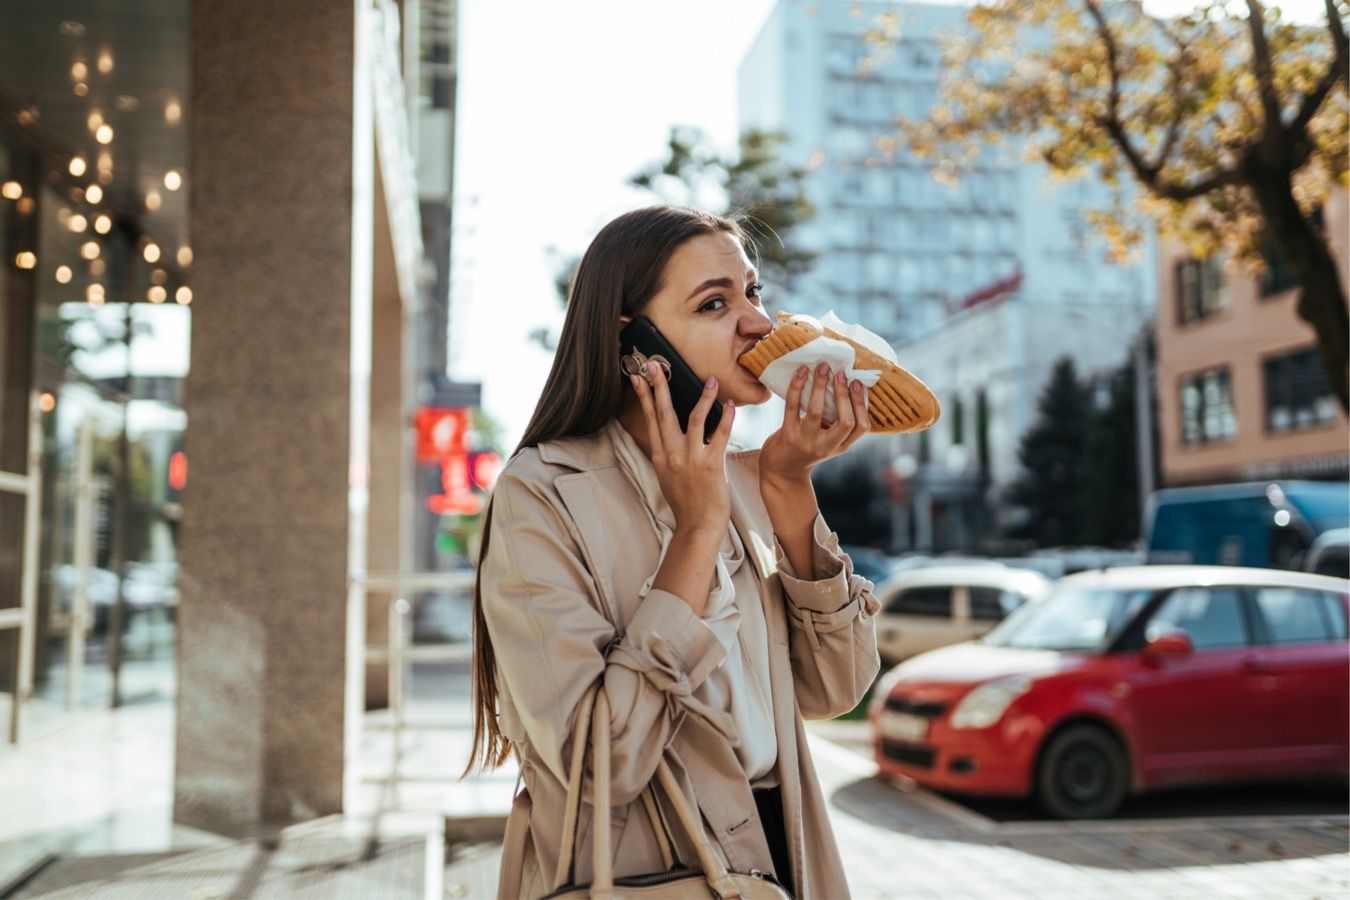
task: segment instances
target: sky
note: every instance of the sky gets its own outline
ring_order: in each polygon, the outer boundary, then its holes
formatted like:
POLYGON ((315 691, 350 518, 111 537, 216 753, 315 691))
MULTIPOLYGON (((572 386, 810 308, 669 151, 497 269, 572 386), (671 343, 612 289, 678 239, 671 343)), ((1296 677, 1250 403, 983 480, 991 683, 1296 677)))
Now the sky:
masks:
MULTIPOLYGON (((529 419, 547 376, 552 356, 526 336, 538 327, 558 331, 562 321, 548 248, 566 255, 580 254, 596 231, 616 215, 653 199, 623 184, 628 176, 661 157, 672 124, 699 126, 727 151, 734 149, 737 130, 737 67, 774 5, 772 0, 573 0, 569 2, 462 0, 451 303, 450 374, 454 379, 483 382, 483 407, 502 427, 502 450, 513 450, 529 419)), ((1318 22, 1322 0, 1298 0, 1281 4, 1289 18, 1318 22)), ((1148 11, 1168 16, 1194 7, 1194 0, 1146 0, 1148 11)))
POLYGON ((503 3, 492 0, 463 0, 460 13, 460 55, 452 274, 451 377, 483 382, 483 408, 503 426, 503 450, 514 450, 546 380, 552 356, 526 337, 536 327, 559 329, 562 319, 547 248, 555 247, 563 254, 581 254, 597 230, 618 214, 653 200, 650 196, 625 186, 626 177, 661 157, 671 124, 700 126, 724 149, 733 149, 737 132, 736 71, 773 5, 772 0, 685 0, 677 3, 646 0, 574 0, 568 3, 503 3))

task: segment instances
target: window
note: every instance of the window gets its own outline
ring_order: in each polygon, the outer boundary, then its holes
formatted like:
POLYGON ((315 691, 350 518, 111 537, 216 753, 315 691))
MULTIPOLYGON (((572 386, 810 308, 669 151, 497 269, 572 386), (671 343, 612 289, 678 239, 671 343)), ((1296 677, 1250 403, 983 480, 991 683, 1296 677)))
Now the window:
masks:
POLYGON ((1211 257, 1205 260, 1187 259, 1176 263, 1176 294, 1178 306, 1178 324, 1184 324, 1203 319, 1215 314, 1227 306, 1227 292, 1223 283, 1222 263, 1216 258, 1211 257))
POLYGON ((888 614, 925 616, 947 618, 951 617, 952 597, 952 588, 945 586, 917 587, 899 592, 887 605, 884 611, 888 614))
POLYGON ((1287 588, 1261 588, 1256 591, 1256 602, 1266 626, 1270 641, 1279 644, 1286 643, 1319 642, 1345 638, 1346 632, 1345 618, 1337 597, 1322 591, 1287 588))
POLYGON ((1199 445, 1230 438, 1236 435, 1237 430, 1231 395, 1230 371, 1225 367, 1184 376, 1181 383, 1182 440, 1186 445, 1199 445))
POLYGON ((1330 389, 1324 365, 1315 347, 1264 360, 1264 374, 1267 430, 1274 433, 1303 429, 1333 422, 1336 418, 1336 405, 1330 389))
POLYGON ((1016 592, 993 587, 973 586, 969 588, 970 612, 972 620, 987 621, 1000 621, 1008 614, 1026 602, 1026 598, 1016 592))
POLYGON ((1248 642, 1240 604, 1240 591, 1235 588, 1188 588, 1174 590, 1151 619, 1145 634, 1149 640, 1171 631, 1178 630, 1186 632, 1197 650, 1201 649, 1239 646, 1248 642))

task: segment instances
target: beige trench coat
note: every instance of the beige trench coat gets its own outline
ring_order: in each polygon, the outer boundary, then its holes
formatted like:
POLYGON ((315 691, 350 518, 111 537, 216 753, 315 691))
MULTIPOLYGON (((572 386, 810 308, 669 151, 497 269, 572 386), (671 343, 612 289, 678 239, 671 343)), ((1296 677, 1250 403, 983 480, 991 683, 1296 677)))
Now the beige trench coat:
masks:
MULTIPOLYGON (((612 841, 615 877, 662 870, 659 845, 640 796, 663 753, 704 820, 706 834, 734 872, 774 871, 750 787, 731 742, 699 712, 691 694, 726 655, 722 644, 683 600, 657 589, 639 600, 639 590, 658 565, 660 545, 633 488, 618 467, 611 441, 603 432, 545 443, 518 453, 501 474, 493 495, 491 534, 481 568, 481 599, 497 662, 501 728, 516 748, 525 787, 513 807, 501 869, 501 896, 539 897, 552 891, 560 841, 574 713, 587 690, 602 676, 612 707, 612 841)), ((793 578, 775 538, 758 487, 758 450, 727 453, 733 520, 755 568, 768 625, 773 708, 787 843, 798 897, 846 898, 847 884, 803 730, 803 718, 829 718, 857 705, 879 669, 873 618, 879 605, 819 516, 815 524, 815 582, 793 578)), ((575 884, 590 882, 590 809, 585 806, 579 824, 575 884)), ((680 844, 681 858, 696 865, 692 850, 680 844)))

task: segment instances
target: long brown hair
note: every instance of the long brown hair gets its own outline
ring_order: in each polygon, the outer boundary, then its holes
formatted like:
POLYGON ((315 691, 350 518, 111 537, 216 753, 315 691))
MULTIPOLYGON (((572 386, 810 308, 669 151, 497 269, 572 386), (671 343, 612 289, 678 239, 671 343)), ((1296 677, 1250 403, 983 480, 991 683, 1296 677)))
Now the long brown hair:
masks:
MULTIPOLYGON (((546 441, 594 433, 619 414, 624 397, 619 348, 620 316, 638 316, 661 288, 665 266, 678 247, 695 236, 727 233, 746 244, 746 234, 736 221, 691 208, 656 205, 626 213, 611 221, 596 235, 579 264, 570 289, 565 320, 550 374, 521 442, 512 455, 546 441)), ((463 774, 501 766, 510 757, 511 745, 498 726, 495 657, 482 609, 481 565, 488 552, 491 523, 490 501, 483 525, 473 603, 473 687, 474 727, 471 754, 463 774)))

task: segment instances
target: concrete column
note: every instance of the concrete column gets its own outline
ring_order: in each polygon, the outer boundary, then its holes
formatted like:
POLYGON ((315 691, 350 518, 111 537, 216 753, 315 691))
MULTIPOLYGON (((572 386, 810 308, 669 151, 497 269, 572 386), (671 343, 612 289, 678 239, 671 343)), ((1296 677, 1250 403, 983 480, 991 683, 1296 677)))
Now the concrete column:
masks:
POLYGON ((175 799, 175 820, 228 833, 341 811, 345 764, 357 741, 361 620, 348 581, 349 568, 365 568, 369 406, 373 152, 368 81, 353 2, 297 0, 282 7, 262 0, 193 0, 191 97, 187 108, 193 303, 192 362, 187 388, 189 482, 184 496, 175 799))

